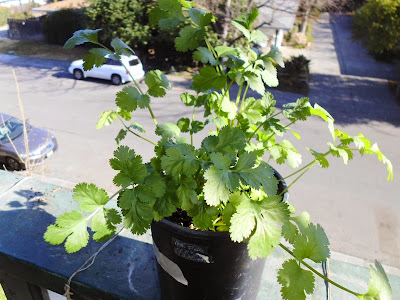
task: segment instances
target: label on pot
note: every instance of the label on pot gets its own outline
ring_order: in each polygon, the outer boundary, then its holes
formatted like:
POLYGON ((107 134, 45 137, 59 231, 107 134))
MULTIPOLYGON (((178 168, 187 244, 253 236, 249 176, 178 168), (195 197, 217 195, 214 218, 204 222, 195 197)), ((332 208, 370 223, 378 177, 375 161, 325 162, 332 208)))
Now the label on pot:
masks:
POLYGON ((175 238, 172 238, 173 248, 176 255, 181 257, 185 259, 201 263, 214 263, 214 262, 211 256, 209 256, 208 251, 208 247, 189 243, 181 241, 175 238))

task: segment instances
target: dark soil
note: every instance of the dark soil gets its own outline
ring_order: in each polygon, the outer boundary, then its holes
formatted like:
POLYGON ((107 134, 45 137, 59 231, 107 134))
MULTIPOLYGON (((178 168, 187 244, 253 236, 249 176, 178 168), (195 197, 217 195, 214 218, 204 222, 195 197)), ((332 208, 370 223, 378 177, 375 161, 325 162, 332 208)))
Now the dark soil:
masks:
POLYGON ((192 217, 188 216, 187 212, 178 208, 176 212, 171 215, 171 216, 166 218, 167 220, 177 224, 184 227, 190 227, 192 224, 192 217))

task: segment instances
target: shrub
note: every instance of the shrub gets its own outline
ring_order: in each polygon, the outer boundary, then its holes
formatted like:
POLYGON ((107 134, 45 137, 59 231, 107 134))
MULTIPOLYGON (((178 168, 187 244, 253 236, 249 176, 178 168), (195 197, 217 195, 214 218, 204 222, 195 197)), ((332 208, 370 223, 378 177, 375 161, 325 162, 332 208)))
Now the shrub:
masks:
POLYGON ((43 31, 47 41, 50 43, 63 45, 74 32, 81 29, 85 28, 87 25, 87 18, 84 13, 80 10, 72 9, 62 9, 64 10, 57 11, 47 16, 44 23, 43 27, 43 31))
POLYGON ((400 0, 369 0, 364 6, 357 11, 353 18, 354 28, 354 33, 356 37, 361 38, 365 41, 367 49, 374 55, 380 56, 392 53, 400 46, 400 0))
POLYGON ((310 74, 309 69, 309 65, 310 61, 304 56, 302 55, 294 57, 293 55, 289 60, 285 60, 285 68, 277 67, 279 83, 278 89, 286 90, 288 91, 300 93, 307 95, 309 90, 308 85, 308 79, 310 74))
POLYGON ((7 24, 7 20, 11 13, 9 8, 5 7, 1 7, 0 5, 0 26, 7 24))

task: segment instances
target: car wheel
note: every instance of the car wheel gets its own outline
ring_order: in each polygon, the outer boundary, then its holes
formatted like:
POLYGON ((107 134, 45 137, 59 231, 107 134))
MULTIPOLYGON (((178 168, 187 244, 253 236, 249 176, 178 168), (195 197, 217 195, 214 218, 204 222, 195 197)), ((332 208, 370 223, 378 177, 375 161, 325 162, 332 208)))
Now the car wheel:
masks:
POLYGON ((73 72, 74 78, 78 80, 80 80, 84 78, 83 72, 79 69, 75 69, 73 72))
POLYGON ((7 169, 7 170, 12 171, 17 171, 22 169, 21 166, 20 162, 19 162, 15 159, 11 157, 7 157, 5 160, 5 165, 7 169))
POLYGON ((111 80, 114 85, 120 85, 121 83, 121 77, 119 75, 115 74, 114 73, 111 77, 111 80))

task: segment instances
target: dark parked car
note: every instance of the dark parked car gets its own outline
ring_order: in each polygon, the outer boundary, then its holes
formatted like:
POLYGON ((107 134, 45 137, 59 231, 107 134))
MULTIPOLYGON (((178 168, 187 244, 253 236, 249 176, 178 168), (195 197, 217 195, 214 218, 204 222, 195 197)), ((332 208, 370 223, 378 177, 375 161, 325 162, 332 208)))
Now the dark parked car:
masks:
POLYGON ((7 170, 17 170, 26 169, 26 162, 28 155, 29 157, 29 165, 32 166, 40 164, 47 158, 54 154, 58 147, 56 139, 53 134, 46 130, 34 127, 26 122, 28 140, 29 156, 27 153, 23 134, 24 128, 22 121, 9 115, 0 113, 0 165, 4 164, 7 170))

